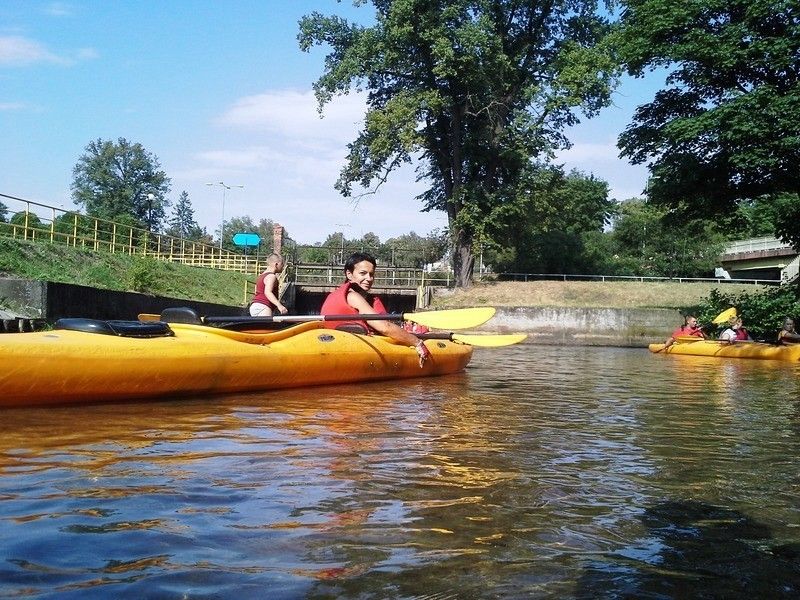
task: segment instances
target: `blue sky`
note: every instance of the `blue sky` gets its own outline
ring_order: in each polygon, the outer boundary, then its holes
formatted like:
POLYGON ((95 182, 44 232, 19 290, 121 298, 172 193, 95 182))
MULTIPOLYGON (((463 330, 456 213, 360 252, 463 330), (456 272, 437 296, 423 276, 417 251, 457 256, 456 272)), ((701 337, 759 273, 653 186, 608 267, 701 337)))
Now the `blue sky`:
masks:
MULTIPOLYGON (((343 230, 349 239, 371 231, 384 240, 413 230, 422 235, 446 225, 444 213, 421 213, 415 197, 422 189, 409 169, 396 173, 379 192, 354 203, 332 189, 346 153, 346 143, 354 138, 364 107, 358 96, 347 96, 327 106, 321 120, 310 88, 322 71, 323 49, 301 53, 296 40, 299 18, 313 11, 366 20, 370 7, 355 9, 345 0, 239 0, 228 2, 205 0, 69 1, 1 0, 0 15, 0 193, 72 210, 70 191, 73 167, 91 139, 124 139, 140 143, 157 158, 172 181, 171 201, 187 190, 200 225, 215 233, 222 217, 222 187, 204 184, 221 181, 237 187, 225 192, 225 217, 249 215, 256 221, 266 217, 283 224, 298 243, 322 242, 330 232, 343 230)), ((646 178, 645 167, 634 167, 617 158, 616 137, 630 120, 636 106, 651 99, 658 83, 649 80, 625 80, 615 95, 614 106, 568 133, 575 146, 559 156, 560 162, 606 180, 617 200, 641 194, 646 178)))

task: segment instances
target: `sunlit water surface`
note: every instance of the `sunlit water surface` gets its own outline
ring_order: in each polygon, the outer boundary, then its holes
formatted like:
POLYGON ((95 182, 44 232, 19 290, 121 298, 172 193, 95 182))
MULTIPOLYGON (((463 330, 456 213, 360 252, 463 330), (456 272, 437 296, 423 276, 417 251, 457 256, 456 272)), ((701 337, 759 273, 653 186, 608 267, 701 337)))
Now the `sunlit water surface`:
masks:
POLYGON ((800 367, 788 364, 651 355, 643 349, 520 346, 477 351, 466 373, 440 378, 159 402, 3 411, 0 426, 0 597, 103 598, 552 598, 799 597, 800 589, 800 367))

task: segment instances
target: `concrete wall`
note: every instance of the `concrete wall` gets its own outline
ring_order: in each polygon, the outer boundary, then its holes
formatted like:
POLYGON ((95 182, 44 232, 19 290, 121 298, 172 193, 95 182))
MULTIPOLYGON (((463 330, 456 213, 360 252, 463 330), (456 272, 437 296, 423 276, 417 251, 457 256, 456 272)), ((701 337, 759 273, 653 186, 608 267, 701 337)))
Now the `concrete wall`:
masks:
POLYGON ((645 347, 650 343, 663 342, 675 328, 684 321, 677 309, 622 309, 600 308, 532 307, 499 307, 495 316, 487 323, 480 327, 479 331, 502 333, 529 333, 528 343, 541 344, 566 344, 645 347))
POLYGON ((241 307, 199 302, 183 299, 168 298, 130 292, 122 292, 61 283, 5 278, 0 278, 0 318, 9 319, 14 318, 43 319, 49 322, 65 317, 78 317, 104 319, 136 319, 139 313, 160 313, 163 308, 179 306, 188 306, 196 309, 200 314, 227 315, 244 315, 247 309, 241 307))

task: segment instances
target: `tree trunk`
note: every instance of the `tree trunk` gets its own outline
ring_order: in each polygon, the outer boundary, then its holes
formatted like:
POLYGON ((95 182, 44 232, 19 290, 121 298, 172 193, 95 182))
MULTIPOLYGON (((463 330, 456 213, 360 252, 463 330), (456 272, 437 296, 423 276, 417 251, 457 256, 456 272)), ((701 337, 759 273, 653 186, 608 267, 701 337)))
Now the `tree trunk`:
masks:
POLYGON ((456 287, 467 288, 471 286, 474 267, 474 257, 472 251, 472 239, 463 229, 459 229, 456 234, 453 241, 453 262, 456 287))

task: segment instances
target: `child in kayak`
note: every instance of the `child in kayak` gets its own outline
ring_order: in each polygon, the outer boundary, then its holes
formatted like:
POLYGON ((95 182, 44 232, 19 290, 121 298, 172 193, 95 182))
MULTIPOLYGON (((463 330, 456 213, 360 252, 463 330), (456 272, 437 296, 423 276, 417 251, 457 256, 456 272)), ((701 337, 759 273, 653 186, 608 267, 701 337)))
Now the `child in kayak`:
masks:
MULTIPOLYGON (((376 265, 376 259, 369 254, 358 252, 350 256, 344 266, 346 281, 327 296, 320 311, 321 315, 355 315, 386 314, 387 312, 380 298, 369 293, 373 284, 376 265)), ((430 352, 420 338, 390 321, 382 320, 371 320, 367 317, 363 319, 354 318, 353 321, 344 321, 330 322, 326 326, 333 329, 360 327, 366 334, 372 329, 403 344, 414 347, 419 356, 420 368, 430 356, 430 352)))
POLYGON ((267 316, 272 316, 275 310, 283 314, 288 313, 288 309, 281 303, 277 295, 279 284, 277 275, 282 272, 284 265, 284 261, 281 255, 273 252, 267 259, 267 266, 264 272, 260 274, 257 279, 255 292, 249 308, 249 314, 256 317, 267 316))

